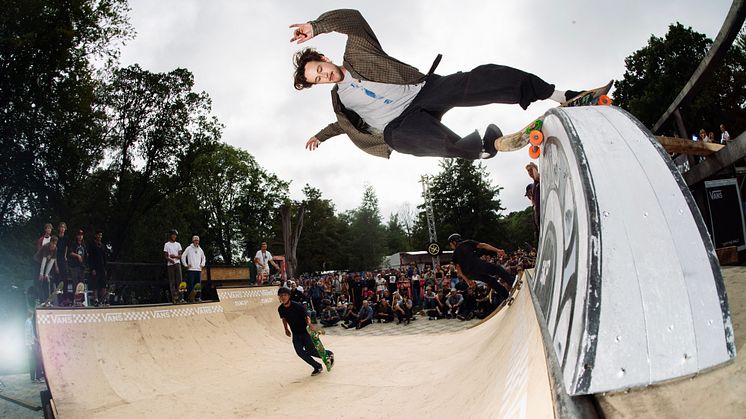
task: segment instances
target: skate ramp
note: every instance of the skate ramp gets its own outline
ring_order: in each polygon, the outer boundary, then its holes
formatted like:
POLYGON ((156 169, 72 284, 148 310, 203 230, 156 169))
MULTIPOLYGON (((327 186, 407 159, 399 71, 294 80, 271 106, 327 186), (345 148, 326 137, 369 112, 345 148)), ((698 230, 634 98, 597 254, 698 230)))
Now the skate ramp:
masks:
POLYGON ((332 371, 311 378, 311 368, 295 355, 290 338, 285 336, 277 311, 276 288, 241 288, 220 290, 220 303, 91 309, 39 309, 37 321, 49 385, 60 418, 96 417, 259 417, 263 418, 312 417, 399 417, 550 418, 555 414, 542 337, 528 287, 524 286, 512 304, 476 327, 446 335, 366 336, 326 336, 323 343, 335 353, 336 363, 332 371))
POLYGON ((541 237, 535 275, 528 278, 515 303, 474 328, 454 333, 422 336, 327 336, 324 343, 335 352, 337 364, 332 372, 310 378, 310 368, 296 356, 277 316, 276 288, 221 289, 219 303, 99 309, 40 309, 37 321, 50 388, 61 417, 136 417, 153 414, 162 417, 476 417, 520 417, 587 416, 570 406, 582 395, 626 391, 700 374, 734 360, 736 349, 727 296, 713 246, 689 191, 663 148, 635 118, 617 107, 552 108, 544 118, 545 142, 539 164, 542 180, 541 237))
POLYGON ((541 237, 535 277, 531 282, 568 394, 577 395, 626 390, 697 374, 729 361, 735 356, 734 336, 723 280, 714 249, 699 212, 685 184, 669 157, 650 132, 628 113, 615 106, 554 108, 546 114, 543 130, 546 138, 539 163, 541 177, 541 237))

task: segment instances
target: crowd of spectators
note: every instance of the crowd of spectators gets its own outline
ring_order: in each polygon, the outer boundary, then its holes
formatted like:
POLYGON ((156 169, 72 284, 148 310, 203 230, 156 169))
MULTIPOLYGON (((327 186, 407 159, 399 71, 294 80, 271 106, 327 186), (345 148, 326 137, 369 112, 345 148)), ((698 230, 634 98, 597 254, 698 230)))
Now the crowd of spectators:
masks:
POLYGON ((43 232, 37 241, 34 259, 39 265, 39 269, 36 285, 32 290, 34 302, 38 305, 50 305, 54 302, 58 305, 66 305, 81 304, 79 293, 75 292, 75 288, 84 289, 87 282, 87 288, 93 291, 93 299, 92 304, 98 305, 99 301, 103 304, 107 303, 108 289, 105 272, 107 261, 106 249, 102 241, 103 231, 96 231, 90 244, 85 242, 85 233, 83 229, 77 229, 73 238, 68 234, 66 222, 60 222, 57 227, 57 231, 53 234, 53 226, 49 223, 45 224, 43 232), (80 288, 77 284, 84 284, 80 288), (89 275, 86 279, 86 271, 89 275))
POLYGON ((726 145, 731 141, 731 137, 724 124, 719 124, 719 135, 716 137, 715 131, 708 131, 703 128, 699 130, 699 134, 693 138, 696 141, 700 141, 708 143, 712 143, 726 145))
MULTIPOLYGON (((361 329, 375 323, 392 323, 407 325, 418 316, 431 320, 442 319, 458 319, 464 321, 476 318, 483 319, 498 307, 511 291, 498 292, 477 281, 475 287, 470 287, 467 282, 457 276, 455 268, 449 263, 433 268, 429 265, 411 264, 397 269, 357 272, 336 272, 319 275, 307 275, 287 281, 284 285, 291 289, 290 299, 306 304, 313 319, 317 319, 325 328, 339 325, 345 328, 361 329)), ((536 251, 517 250, 500 258, 490 255, 481 256, 485 261, 502 264, 509 273, 516 274, 535 265, 536 251)))

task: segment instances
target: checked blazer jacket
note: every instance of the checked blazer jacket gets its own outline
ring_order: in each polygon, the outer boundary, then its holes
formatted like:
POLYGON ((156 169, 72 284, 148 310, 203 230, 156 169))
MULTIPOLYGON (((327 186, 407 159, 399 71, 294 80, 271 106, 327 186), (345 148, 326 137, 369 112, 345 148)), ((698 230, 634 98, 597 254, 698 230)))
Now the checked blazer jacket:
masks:
MULTIPOLYGON (((345 49, 342 66, 356 79, 391 84, 415 84, 425 81, 426 76, 415 68, 392 57, 385 53, 371 28, 359 11, 350 9, 328 11, 311 22, 314 37, 324 33, 335 32, 346 34, 348 38, 345 49)), ((316 138, 322 142, 336 135, 346 134, 356 146, 367 153, 378 157, 389 158, 392 149, 384 142, 383 133, 372 133, 367 124, 354 112, 345 108, 341 102, 338 93, 338 87, 335 85, 331 92, 333 109, 338 121, 332 123, 317 133, 316 138)))

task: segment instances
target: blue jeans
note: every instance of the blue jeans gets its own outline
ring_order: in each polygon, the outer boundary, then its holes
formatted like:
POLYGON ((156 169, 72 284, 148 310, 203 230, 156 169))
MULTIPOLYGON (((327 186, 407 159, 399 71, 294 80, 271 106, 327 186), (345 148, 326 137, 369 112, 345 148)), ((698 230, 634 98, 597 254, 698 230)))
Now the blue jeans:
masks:
MULTIPOLYGON (((320 356, 317 351, 309 334, 305 331, 302 333, 292 333, 292 342, 297 355, 307 363, 316 369, 321 368, 321 364, 313 359, 313 357, 320 358, 320 356)), ((330 351, 326 349, 326 356, 328 357, 334 354, 330 351)))
POLYGON ((194 271, 191 270, 187 271, 187 276, 188 292, 191 292, 196 284, 200 283, 201 277, 201 271, 194 271))

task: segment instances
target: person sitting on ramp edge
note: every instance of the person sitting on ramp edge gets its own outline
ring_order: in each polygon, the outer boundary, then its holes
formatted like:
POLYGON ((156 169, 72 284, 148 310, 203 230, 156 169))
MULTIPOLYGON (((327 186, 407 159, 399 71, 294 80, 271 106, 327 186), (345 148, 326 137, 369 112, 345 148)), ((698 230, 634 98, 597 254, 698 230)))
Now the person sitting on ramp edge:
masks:
POLYGON ((505 256, 504 251, 486 243, 482 243, 472 240, 464 240, 457 232, 449 236, 448 241, 450 246, 454 251, 452 259, 459 277, 463 278, 468 282, 470 287, 475 287, 474 281, 480 281, 484 283, 500 295, 501 299, 507 298, 509 290, 515 281, 516 277, 504 269, 501 265, 490 263, 480 258, 477 254, 477 249, 494 253, 500 256, 505 256), (500 284, 498 278, 506 283, 507 287, 500 284))
MULTIPOLYGON (((307 313, 304 305, 290 300, 290 289, 281 286, 278 291, 278 296, 281 303, 278 307, 278 313, 283 322, 285 333, 288 337, 292 337, 292 342, 295 350, 298 356, 314 368, 312 375, 318 375, 322 370, 322 364, 314 360, 313 357, 320 358, 318 353, 306 328, 307 326, 315 330, 307 313)), ((326 349, 326 354, 332 364, 334 363, 334 356, 332 351, 326 349)))

